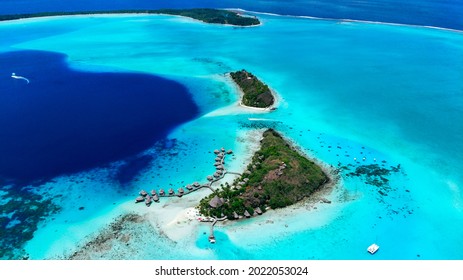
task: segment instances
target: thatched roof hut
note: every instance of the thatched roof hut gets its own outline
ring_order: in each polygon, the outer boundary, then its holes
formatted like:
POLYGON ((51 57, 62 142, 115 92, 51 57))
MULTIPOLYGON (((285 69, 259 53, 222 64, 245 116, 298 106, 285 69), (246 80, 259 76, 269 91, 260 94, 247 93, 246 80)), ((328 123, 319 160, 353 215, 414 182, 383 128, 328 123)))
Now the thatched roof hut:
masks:
POLYGON ((224 201, 216 195, 216 196, 213 197, 209 202, 210 207, 215 208, 217 208, 223 205, 224 201))
POLYGON ((217 157, 216 156, 215 161, 218 162, 222 161, 222 158, 221 157, 217 157))
POLYGON ((181 195, 182 194, 184 193, 184 189, 183 188, 179 188, 178 191, 181 195))
POLYGON ((225 148, 222 147, 221 150, 223 152, 225 152, 225 148))
POLYGON ((218 165, 216 168, 216 169, 223 170, 224 168, 224 166, 222 165, 218 165))
POLYGON ((152 200, 150 196, 147 196, 145 200, 145 202, 146 206, 150 206, 152 202, 152 200))
POLYGON ((244 178, 243 180, 245 183, 249 181, 249 178, 244 178))
POLYGON ((146 197, 148 193, 144 190, 142 190, 138 193, 141 195, 145 197, 145 195, 146 197))
POLYGON ((246 218, 250 218, 251 217, 250 213, 246 210, 245 209, 244 215, 246 218))
POLYGON ((233 215, 234 219, 239 219, 239 215, 235 212, 233 212, 233 215))
POLYGON ((155 190, 151 190, 151 192, 150 192, 152 196, 156 195, 156 191, 155 190))
POLYGON ((198 182, 194 182, 193 185, 195 187, 199 187, 200 185, 198 182))
POLYGON ((170 196, 171 195, 175 193, 172 187, 171 189, 170 187, 169 192, 170 196))
POLYGON ((227 151, 227 154, 232 154, 233 152, 231 149, 227 151))
POLYGON ((157 194, 153 196, 153 200, 156 202, 160 201, 159 200, 159 198, 157 194))
POLYGON ((135 201, 136 203, 143 202, 144 201, 144 197, 142 196, 138 196, 135 201))
POLYGON ((220 162, 216 162, 215 161, 214 166, 218 166, 222 164, 220 162))
POLYGON ((263 212, 262 211, 260 208, 261 207, 257 207, 255 210, 255 211, 258 215, 262 215, 263 212))
POLYGON ((207 176, 207 180, 212 181, 213 180, 213 176, 209 175, 207 176))
POLYGON ((164 189, 160 189, 159 193, 162 197, 163 195, 164 197, 165 193, 164 189))
POLYGON ((189 184, 187 184, 186 187, 188 190, 192 190, 194 188, 189 184))
POLYGON ((215 149, 214 152, 215 154, 219 154, 221 152, 217 149, 215 149))
POLYGON ((219 173, 217 172, 216 171, 213 175, 213 177, 217 178, 220 177, 219 173))

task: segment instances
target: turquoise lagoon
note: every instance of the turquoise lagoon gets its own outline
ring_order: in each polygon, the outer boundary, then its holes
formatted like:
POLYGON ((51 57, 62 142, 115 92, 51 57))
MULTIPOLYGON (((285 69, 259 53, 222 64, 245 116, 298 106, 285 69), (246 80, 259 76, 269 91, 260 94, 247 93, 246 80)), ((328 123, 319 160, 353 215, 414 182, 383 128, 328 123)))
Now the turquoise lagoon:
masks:
MULTIPOLYGON (((34 188, 40 194, 73 193, 73 200, 55 199, 61 210, 41 223, 33 238, 24 245, 31 259, 58 258, 110 223, 120 213, 149 211, 132 202, 138 190, 182 185, 203 180, 211 171, 212 150, 222 146, 237 151, 229 163, 229 169, 242 170, 258 139, 255 129, 270 126, 277 128, 299 148, 327 165, 350 168, 370 164, 399 167, 400 171, 389 175, 385 195, 380 194, 377 187, 367 183, 364 177, 347 176, 348 171, 343 171, 339 184, 329 196, 331 204, 312 204, 218 227, 217 244, 210 245, 203 233, 206 229, 202 226, 186 241, 169 242, 157 228, 145 235, 164 241, 153 251, 139 250, 120 258, 140 259, 463 259, 463 177, 461 172, 463 154, 463 33, 429 28, 278 16, 257 14, 264 24, 251 28, 211 25, 180 17, 135 15, 59 17, 2 22, 0 26, 0 51, 25 50, 51 51, 66 54, 70 68, 92 72, 107 71, 152 74, 181 83, 188 89, 200 111, 200 116, 178 127, 143 153, 155 155, 152 163, 133 181, 123 186, 112 178, 113 168, 124 164, 124 160, 83 172, 59 176, 34 188), (244 68, 253 72, 278 93, 280 98, 278 110, 269 113, 251 112, 237 107, 238 93, 224 73, 244 68), (372 257, 365 250, 374 241, 382 248, 372 257)), ((149 209, 156 212, 157 203, 149 209)))

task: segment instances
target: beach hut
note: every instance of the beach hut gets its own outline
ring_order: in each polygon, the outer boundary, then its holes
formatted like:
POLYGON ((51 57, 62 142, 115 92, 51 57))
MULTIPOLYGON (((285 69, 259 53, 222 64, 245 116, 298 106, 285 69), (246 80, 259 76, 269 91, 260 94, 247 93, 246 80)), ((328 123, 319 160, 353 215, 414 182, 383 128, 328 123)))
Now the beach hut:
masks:
POLYGON ((159 196, 164 196, 165 194, 165 193, 164 189, 160 189, 159 194, 161 195, 159 196))
POLYGON ((173 195, 175 193, 172 187, 171 189, 170 187, 169 191, 169 195, 173 195))
POLYGON ((143 202, 144 201, 144 197, 142 196, 138 196, 135 201, 136 203, 143 202))
POLYGON ((245 209, 244 215, 246 218, 250 218, 251 217, 250 213, 246 210, 245 209))
POLYGON ((151 190, 151 194, 152 196, 156 195, 156 191, 155 190, 151 190))
POLYGON ((235 212, 233 212, 233 215, 234 219, 239 219, 239 215, 235 212))
POLYGON ((139 193, 140 195, 145 197, 145 195, 146 197, 148 193, 144 190, 141 190, 139 193))
POLYGON ((258 190, 262 190, 262 186, 260 184, 257 188, 258 190))
POLYGON ((260 208, 261 207, 257 207, 255 210, 255 211, 258 215, 262 215, 263 212, 262 211, 260 208))
POLYGON ((216 196, 213 197, 209 202, 210 207, 215 208, 217 208, 223 205, 224 201, 216 195, 216 196))
POLYGON ((215 149, 214 152, 214 154, 219 154, 221 152, 217 149, 215 149))
POLYGON ((244 178, 243 180, 246 184, 249 180, 249 178, 244 178))
POLYGON ((189 184, 187 184, 186 187, 188 190, 192 190, 194 188, 189 184))

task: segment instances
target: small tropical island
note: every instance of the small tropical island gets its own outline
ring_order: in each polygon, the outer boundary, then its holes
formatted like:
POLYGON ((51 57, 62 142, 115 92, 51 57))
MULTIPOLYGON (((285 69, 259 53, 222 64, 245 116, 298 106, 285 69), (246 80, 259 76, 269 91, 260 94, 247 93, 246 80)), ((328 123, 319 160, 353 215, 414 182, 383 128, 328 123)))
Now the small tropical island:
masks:
POLYGON ((243 174, 230 185, 226 183, 222 187, 200 201, 199 212, 204 216, 218 219, 225 218, 232 220, 242 217, 249 218, 255 214, 260 215, 268 209, 282 208, 293 204, 309 196, 331 180, 319 165, 303 156, 290 145, 279 133, 272 129, 268 129, 263 134, 260 148, 254 155, 251 162, 243 174))
POLYGON ((275 98, 272 93, 269 87, 261 81, 255 76, 251 73, 243 69, 239 71, 230 73, 230 75, 233 80, 238 86, 243 93, 241 103, 246 106, 250 107, 261 108, 269 108, 275 103, 275 98))
POLYGON ((227 10, 203 8, 196 8, 194 9, 169 9, 147 10, 124 10, 102 11, 87 11, 65 12, 48 12, 25 14, 4 15, 0 15, 0 21, 15 20, 20 19, 42 17, 58 16, 81 15, 110 14, 162 14, 175 15, 187 17, 202 21, 206 23, 223 24, 238 26, 253 26, 261 24, 258 18, 249 16, 244 16, 237 12, 227 10))

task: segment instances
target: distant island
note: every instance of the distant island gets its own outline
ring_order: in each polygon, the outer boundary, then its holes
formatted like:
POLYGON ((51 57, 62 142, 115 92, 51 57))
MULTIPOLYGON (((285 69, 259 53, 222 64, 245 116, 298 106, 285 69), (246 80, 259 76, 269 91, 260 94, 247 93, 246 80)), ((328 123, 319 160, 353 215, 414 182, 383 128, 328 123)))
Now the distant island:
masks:
POLYGON ((164 14, 184 16, 202 21, 206 23, 225 24, 240 26, 252 26, 259 25, 260 21, 255 17, 243 16, 237 12, 225 10, 202 8, 204 9, 169 9, 147 10, 125 10, 103 11, 87 11, 65 12, 48 12, 25 14, 4 15, 0 15, 0 21, 14 20, 28 18, 57 16, 80 15, 107 14, 164 14))
POLYGON ((235 83, 237 84, 243 93, 242 99, 241 101, 243 105, 251 107, 262 108, 268 108, 274 104, 275 98, 272 94, 270 88, 251 73, 243 69, 239 71, 230 73, 230 75, 235 83))
POLYGON ((272 129, 268 129, 263 134, 260 150, 256 152, 244 173, 230 185, 226 183, 222 187, 200 201, 199 210, 202 215, 209 217, 235 219, 242 217, 250 217, 256 213, 260 215, 269 208, 276 209, 291 205, 314 193, 330 180, 321 167, 298 152, 278 133, 272 129))

